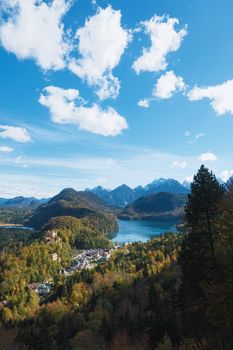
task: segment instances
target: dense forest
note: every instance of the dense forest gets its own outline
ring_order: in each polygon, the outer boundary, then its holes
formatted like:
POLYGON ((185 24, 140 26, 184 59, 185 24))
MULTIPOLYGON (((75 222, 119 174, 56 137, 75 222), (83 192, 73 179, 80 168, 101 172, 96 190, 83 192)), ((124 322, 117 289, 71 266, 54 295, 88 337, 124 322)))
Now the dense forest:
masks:
POLYGON ((70 264, 71 250, 111 245, 106 232, 115 229, 115 223, 104 216, 96 216, 84 218, 63 217, 50 219, 42 228, 40 237, 23 241, 19 245, 2 252, 0 262, 0 301, 2 329, 7 330, 12 337, 12 330, 15 336, 15 344, 19 349, 52 350, 59 349, 76 350, 125 350, 233 350, 233 184, 229 183, 225 186, 220 185, 213 173, 202 165, 191 184, 191 192, 187 198, 182 232, 175 234, 168 233, 143 243, 134 243, 125 245, 114 250, 109 259, 102 262, 92 269, 84 269, 65 277, 60 271, 70 264), (40 298, 30 285, 45 280, 52 281, 53 287, 50 293, 44 298, 40 298), (46 241, 54 229, 56 233, 56 238, 46 241), (51 257, 55 252, 60 259, 53 261, 51 257))
POLYGON ((178 222, 183 217, 184 211, 184 207, 187 199, 186 195, 182 194, 176 194, 163 192, 157 193, 159 194, 148 195, 141 197, 131 204, 127 205, 121 213, 118 218, 128 220, 128 219, 137 220, 154 220, 171 221, 178 222))
POLYGON ((19 247, 23 247, 24 245, 32 243, 35 239, 40 237, 40 232, 33 231, 26 228, 18 227, 17 226, 5 229, 7 228, 3 226, 1 227, 0 228, 0 252, 7 252, 5 251, 13 252, 17 251, 19 247))
POLYGON ((23 224, 26 220, 30 219, 29 218, 32 214, 32 210, 27 208, 7 208, 3 207, 5 208, 0 208, 0 223, 8 223, 23 224))

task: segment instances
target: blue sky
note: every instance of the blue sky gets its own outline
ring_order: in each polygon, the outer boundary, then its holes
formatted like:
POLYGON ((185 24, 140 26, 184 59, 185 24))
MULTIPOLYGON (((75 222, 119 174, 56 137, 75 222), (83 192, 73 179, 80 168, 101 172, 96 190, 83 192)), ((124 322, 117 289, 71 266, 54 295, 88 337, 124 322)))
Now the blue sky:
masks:
POLYGON ((20 195, 51 196, 66 186, 81 189, 98 185, 111 188, 124 183, 134 187, 140 184, 144 185, 159 177, 172 177, 182 181, 190 179, 202 162, 225 180, 233 174, 232 135, 233 131, 233 32, 233 2, 229 0, 220 1, 200 0, 150 0, 120 1, 62 0, 44 1, 6 0, 0 7, 0 197, 10 197, 20 195))

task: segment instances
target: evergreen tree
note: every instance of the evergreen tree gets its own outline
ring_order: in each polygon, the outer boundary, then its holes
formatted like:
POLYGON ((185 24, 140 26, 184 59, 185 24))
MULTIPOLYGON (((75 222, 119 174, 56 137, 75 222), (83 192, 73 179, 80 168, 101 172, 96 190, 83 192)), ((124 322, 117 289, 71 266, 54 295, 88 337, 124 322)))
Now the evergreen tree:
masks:
POLYGON ((197 173, 194 177, 194 181, 191 185, 191 192, 188 196, 188 200, 185 209, 185 216, 186 222, 189 232, 184 244, 183 257, 184 261, 183 268, 183 272, 192 278, 204 279, 208 278, 208 273, 212 274, 213 272, 222 280, 222 275, 216 259, 215 244, 216 240, 218 237, 218 231, 216 228, 216 223, 219 216, 220 215, 219 204, 223 197, 224 193, 224 188, 221 186, 212 172, 202 165, 197 173), (195 274, 190 276, 190 272, 195 274))
POLYGON ((183 281, 182 294, 184 317, 184 330, 200 338, 204 334, 209 332, 209 326, 208 317, 206 313, 207 308, 205 294, 203 290, 203 285, 219 283, 223 283, 223 275, 216 254, 216 248, 219 236, 216 226, 217 221, 220 216, 219 204, 224 195, 224 190, 212 172, 202 165, 194 177, 194 181, 191 185, 191 191, 185 209, 185 218, 188 231, 180 256, 180 262, 183 275, 183 281))
POLYGON ((221 330, 224 336, 225 349, 233 349, 233 181, 228 181, 227 186, 226 193, 219 207, 221 214, 217 222, 217 227, 219 234, 219 240, 217 241, 216 250, 217 261, 221 264, 221 269, 223 276, 223 282, 210 286, 205 286, 205 293, 208 301, 210 320, 217 328, 221 330))

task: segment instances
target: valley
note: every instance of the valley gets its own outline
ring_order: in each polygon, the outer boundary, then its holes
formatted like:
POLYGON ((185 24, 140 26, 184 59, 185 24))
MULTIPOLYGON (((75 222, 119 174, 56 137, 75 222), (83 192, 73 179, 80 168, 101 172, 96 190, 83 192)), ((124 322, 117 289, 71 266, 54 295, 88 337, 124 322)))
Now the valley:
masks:
MULTIPOLYGON (((227 331, 227 322, 231 314, 232 302, 228 297, 232 290, 231 276, 232 236, 228 232, 232 209, 232 190, 230 182, 223 187, 206 168, 201 167, 199 173, 200 183, 191 186, 190 194, 164 191, 150 194, 147 189, 146 194, 137 198, 130 196, 127 188, 123 185, 123 191, 118 192, 118 205, 109 204, 102 198, 90 191, 77 191, 71 188, 67 188, 35 208, 28 208, 26 200, 18 207, 1 207, 0 248, 0 334, 8 335, 10 341, 4 341, 4 346, 9 343, 18 350, 22 348, 29 350, 65 349, 69 350, 100 349, 116 350, 115 345, 120 343, 121 349, 141 349, 152 350, 159 344, 174 344, 165 349, 190 350, 186 346, 190 340, 196 344, 199 338, 193 333, 189 323, 189 318, 195 321, 196 313, 189 308, 193 301, 198 308, 200 298, 204 298, 210 315, 214 322, 218 322, 219 316, 215 300, 219 300, 217 307, 225 307, 219 295, 219 290, 223 291, 229 306, 229 312, 225 310, 224 323, 218 324, 218 332, 211 322, 207 332, 207 340, 213 350, 219 350, 211 344, 220 344, 222 334, 226 334, 231 345, 230 335, 227 331), (217 262, 226 284, 222 284, 216 274, 208 238, 208 226, 206 222, 206 208, 202 203, 208 203, 208 216, 211 212, 211 227, 217 231, 221 227, 221 242, 216 234, 213 238, 217 262), (202 283, 208 279, 212 284, 210 298, 208 286, 202 283), (196 291, 199 282, 192 282, 197 277, 203 289, 196 291), (219 214, 219 208, 224 212, 224 216, 219 214), (123 207, 123 202, 131 201, 123 207), (211 299, 214 292, 214 305, 211 299), (190 296, 190 288, 194 294, 190 296)), ((198 317, 204 317, 199 310, 198 317)))

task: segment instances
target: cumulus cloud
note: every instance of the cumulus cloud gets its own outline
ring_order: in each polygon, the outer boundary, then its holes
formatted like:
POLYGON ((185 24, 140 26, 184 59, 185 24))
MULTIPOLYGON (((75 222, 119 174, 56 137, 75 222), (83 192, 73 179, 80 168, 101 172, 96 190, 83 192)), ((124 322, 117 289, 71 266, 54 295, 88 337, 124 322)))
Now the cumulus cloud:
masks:
POLYGON ((149 35, 151 42, 151 46, 148 48, 143 47, 143 52, 141 56, 133 63, 133 68, 137 74, 144 71, 157 72, 166 69, 168 64, 166 60, 169 53, 178 50, 181 44, 183 39, 187 34, 187 28, 186 26, 180 30, 176 30, 176 26, 179 25, 179 20, 176 18, 170 18, 166 16, 155 16, 148 20, 141 23, 141 27, 144 29, 146 34, 149 35))
POLYGON ((153 97, 160 99, 168 99, 172 97, 177 91, 183 91, 185 88, 185 84, 183 78, 179 76, 176 76, 173 71, 168 71, 163 75, 159 78, 154 88, 152 93, 153 97))
POLYGON ((9 126, 10 125, 0 125, 0 138, 7 139, 11 139, 15 141, 23 143, 28 142, 31 140, 31 137, 27 130, 25 128, 9 126))
POLYGON ((176 92, 185 90, 186 86, 182 77, 178 76, 177 77, 173 71, 168 71, 160 77, 154 87, 152 93, 152 97, 143 99, 140 99, 137 104, 141 107, 146 108, 150 106, 151 101, 155 100, 156 99, 168 99, 172 97, 176 92))
POLYGON ((211 101, 211 105, 217 114, 222 115, 228 113, 233 114, 233 80, 228 80, 222 84, 214 86, 204 87, 195 87, 188 93, 188 97, 190 101, 196 101, 201 100, 205 98, 207 98, 211 101))
POLYGON ((99 8, 96 14, 85 21, 85 25, 77 30, 76 37, 79 40, 78 45, 78 50, 82 58, 72 59, 69 65, 70 70, 88 83, 89 85, 97 88, 97 94, 100 99, 103 100, 110 97, 115 98, 118 96, 120 88, 120 83, 117 77, 113 76, 112 70, 119 64, 121 57, 125 50, 131 38, 130 32, 124 29, 121 24, 121 12, 114 10, 109 6, 104 9, 99 8))
POLYGON ((185 161, 173 161, 172 163, 172 167, 174 168, 178 168, 185 169, 187 166, 187 162, 185 161))
POLYGON ((127 128, 127 123, 124 117, 118 114, 116 110, 110 107, 104 110, 98 105, 94 104, 90 107, 85 106, 85 101, 80 96, 78 90, 72 89, 64 89, 53 86, 47 86, 44 90, 40 97, 39 101, 42 105, 47 107, 50 111, 51 117, 54 123, 65 124, 74 124, 78 125, 80 129, 105 136, 115 136, 127 128))
POLYGON ((147 98, 143 99, 140 99, 137 104, 139 107, 145 108, 149 108, 150 104, 150 100, 147 98))
POLYGON ((215 161, 217 160, 217 156, 214 153, 210 152, 205 152, 207 153, 202 153, 198 158, 199 160, 204 162, 207 161, 215 161))
POLYGON ((190 131, 186 130, 184 134, 185 138, 186 137, 192 136, 191 135, 190 131))
POLYGON ((0 152, 5 153, 10 153, 14 151, 14 149, 10 147, 6 146, 0 146, 0 152))
POLYGON ((50 4, 44 1, 30 0, 5 0, 3 7, 4 12, 6 16, 2 21, 0 28, 0 41, 2 46, 8 51, 15 54, 20 59, 25 59, 30 58, 34 59, 39 66, 44 70, 53 69, 55 70, 64 68, 65 64, 65 57, 69 51, 69 46, 66 42, 65 38, 64 27, 62 23, 62 18, 69 8, 70 0, 53 0, 50 4))

